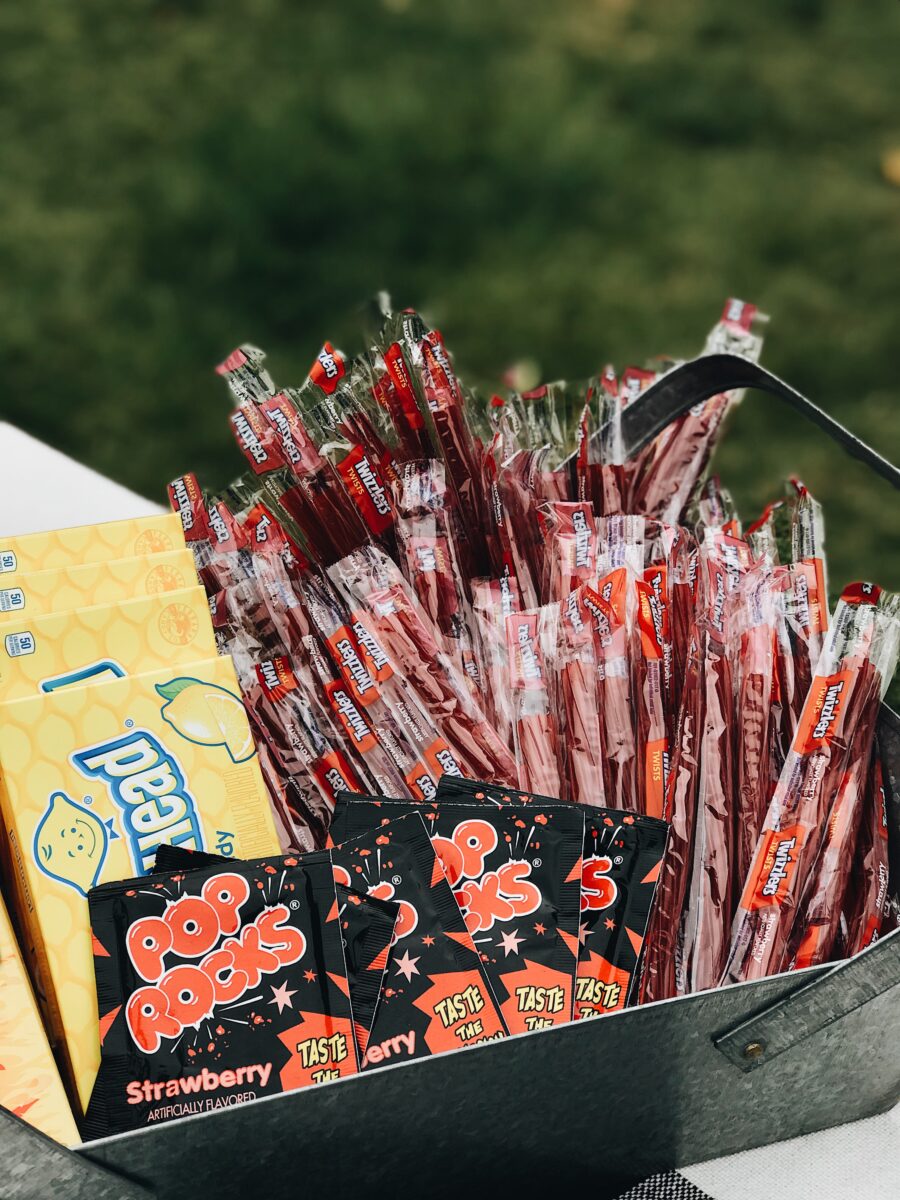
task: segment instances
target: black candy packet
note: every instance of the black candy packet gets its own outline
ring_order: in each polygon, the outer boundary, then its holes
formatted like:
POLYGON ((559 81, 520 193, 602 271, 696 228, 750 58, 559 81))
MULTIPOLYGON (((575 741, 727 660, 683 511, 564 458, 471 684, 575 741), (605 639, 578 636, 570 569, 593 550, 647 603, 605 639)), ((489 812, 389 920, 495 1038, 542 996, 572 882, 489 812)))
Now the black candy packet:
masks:
POLYGON ((391 899, 400 905, 384 983, 362 1069, 398 1061, 407 1061, 507 1036, 507 1030, 474 945, 419 813, 411 810, 390 823, 349 839, 331 850, 337 880, 379 899, 391 899))
MULTIPOLYGON (((336 883, 336 892, 358 1059, 362 1063, 380 995, 399 906, 336 883)), ((192 870, 203 865, 233 861, 223 856, 192 850, 165 843, 157 849, 155 863, 156 870, 192 870)))
POLYGON ((623 1007, 634 999, 640 976, 641 951, 651 915, 670 826, 661 819, 616 811, 592 808, 586 810, 586 818, 582 886, 582 939, 576 983, 575 1018, 582 1019, 599 1016, 623 1007))
MULTIPOLYGON (((641 951, 651 915, 670 825, 662 819, 580 804, 585 820, 581 898, 580 946, 575 991, 575 1019, 591 1018, 623 1007, 634 999, 640 976, 641 951)), ((501 807, 518 804, 530 806, 561 802, 501 785, 445 775, 439 782, 435 805, 461 799, 501 807)))
POLYGON ((400 906, 392 901, 382 900, 336 883, 336 889, 356 1042, 359 1063, 363 1062, 381 994, 400 906))
POLYGON ((331 857, 322 851, 301 858, 289 855, 245 862, 229 860, 102 885, 89 893, 101 1037, 101 1064, 85 1123, 85 1135, 94 1138, 136 1129, 353 1074, 358 1070, 331 857))
POLYGON ((583 809, 559 803, 496 806, 452 799, 422 803, 339 792, 331 827, 331 838, 339 843, 363 832, 376 832, 384 825, 414 810, 423 819, 485 970, 510 1034, 564 1024, 572 1019, 578 958, 582 862, 585 822, 583 809))

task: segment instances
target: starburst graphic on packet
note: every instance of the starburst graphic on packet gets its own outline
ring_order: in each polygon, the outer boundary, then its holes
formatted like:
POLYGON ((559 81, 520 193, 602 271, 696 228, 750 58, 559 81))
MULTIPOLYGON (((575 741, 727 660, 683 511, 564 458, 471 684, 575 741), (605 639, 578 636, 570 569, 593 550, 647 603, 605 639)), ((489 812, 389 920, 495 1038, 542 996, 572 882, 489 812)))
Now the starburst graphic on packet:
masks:
POLYGON ((419 958, 412 958, 407 950, 402 956, 398 956, 396 960, 397 974, 401 975, 409 981, 411 981, 413 975, 419 975, 417 965, 419 958))
POLYGON ((267 1003, 272 1004, 277 1004, 279 1013, 280 1013, 286 1008, 293 1008, 293 1006, 291 998, 296 994, 296 990, 287 989, 287 981, 277 987, 270 985, 274 997, 267 1003))
POLYGON ((510 953, 518 955, 519 951, 519 946, 526 940, 518 936, 518 929, 503 933, 501 932, 499 946, 504 952, 504 957, 508 957, 510 953))

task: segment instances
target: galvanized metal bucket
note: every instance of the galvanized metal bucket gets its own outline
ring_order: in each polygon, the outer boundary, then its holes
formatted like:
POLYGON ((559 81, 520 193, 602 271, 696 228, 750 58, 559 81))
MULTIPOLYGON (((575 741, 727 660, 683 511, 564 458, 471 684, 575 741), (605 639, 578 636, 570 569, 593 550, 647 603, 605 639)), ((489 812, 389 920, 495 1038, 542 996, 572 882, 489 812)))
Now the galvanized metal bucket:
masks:
MULTIPOLYGON (((0 1196, 5 1200, 117 1200, 148 1195, 164 1200, 260 1195, 272 1200, 309 1196, 481 1195, 491 1188, 526 1192, 588 1184, 598 1200, 656 1172, 796 1136, 884 1111, 900 1098, 900 929, 851 960, 628 1010, 601 1018, 371 1072, 334 1083, 64 1150, 0 1109, 0 1196)), ((755 387, 783 398, 898 489, 900 471, 802 396, 756 364, 728 355, 713 355, 681 365, 651 387, 623 414, 625 445, 634 452, 693 404, 726 390, 755 387)), ((878 723, 889 796, 891 890, 900 891, 900 718, 885 706, 878 723)))

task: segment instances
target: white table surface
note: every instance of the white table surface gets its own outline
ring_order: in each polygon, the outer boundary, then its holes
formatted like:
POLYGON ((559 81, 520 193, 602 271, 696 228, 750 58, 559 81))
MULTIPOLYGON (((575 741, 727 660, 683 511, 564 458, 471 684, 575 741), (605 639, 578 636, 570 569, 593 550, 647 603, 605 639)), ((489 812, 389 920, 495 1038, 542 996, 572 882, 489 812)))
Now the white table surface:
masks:
MULTIPOLYGON (((900 1104, 891 1113, 827 1131, 685 1168, 681 1173, 716 1200, 898 1200, 900 1196, 900 1104)), ((162 505, 138 495, 79 464, 6 423, 0 424, 0 536, 144 515, 159 511, 162 505)), ((160 480, 160 502, 164 497, 164 481, 160 480)))

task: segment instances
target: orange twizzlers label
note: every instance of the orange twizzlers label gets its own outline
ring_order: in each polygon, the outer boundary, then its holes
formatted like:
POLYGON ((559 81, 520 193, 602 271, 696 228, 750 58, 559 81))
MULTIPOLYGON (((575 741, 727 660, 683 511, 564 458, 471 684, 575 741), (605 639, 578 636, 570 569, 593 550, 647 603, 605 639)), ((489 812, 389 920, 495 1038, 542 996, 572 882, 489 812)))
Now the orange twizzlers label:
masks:
POLYGON ((765 832, 762 850, 757 853, 758 866, 752 896, 748 907, 750 911, 782 905, 791 890, 791 884, 807 834, 806 829, 798 824, 778 831, 770 830, 765 832))
POLYGON ((820 748, 829 745, 841 726, 842 714, 848 705, 854 682, 854 673, 848 669, 826 677, 814 676, 809 696, 803 710, 793 747, 795 753, 807 755, 820 748))

